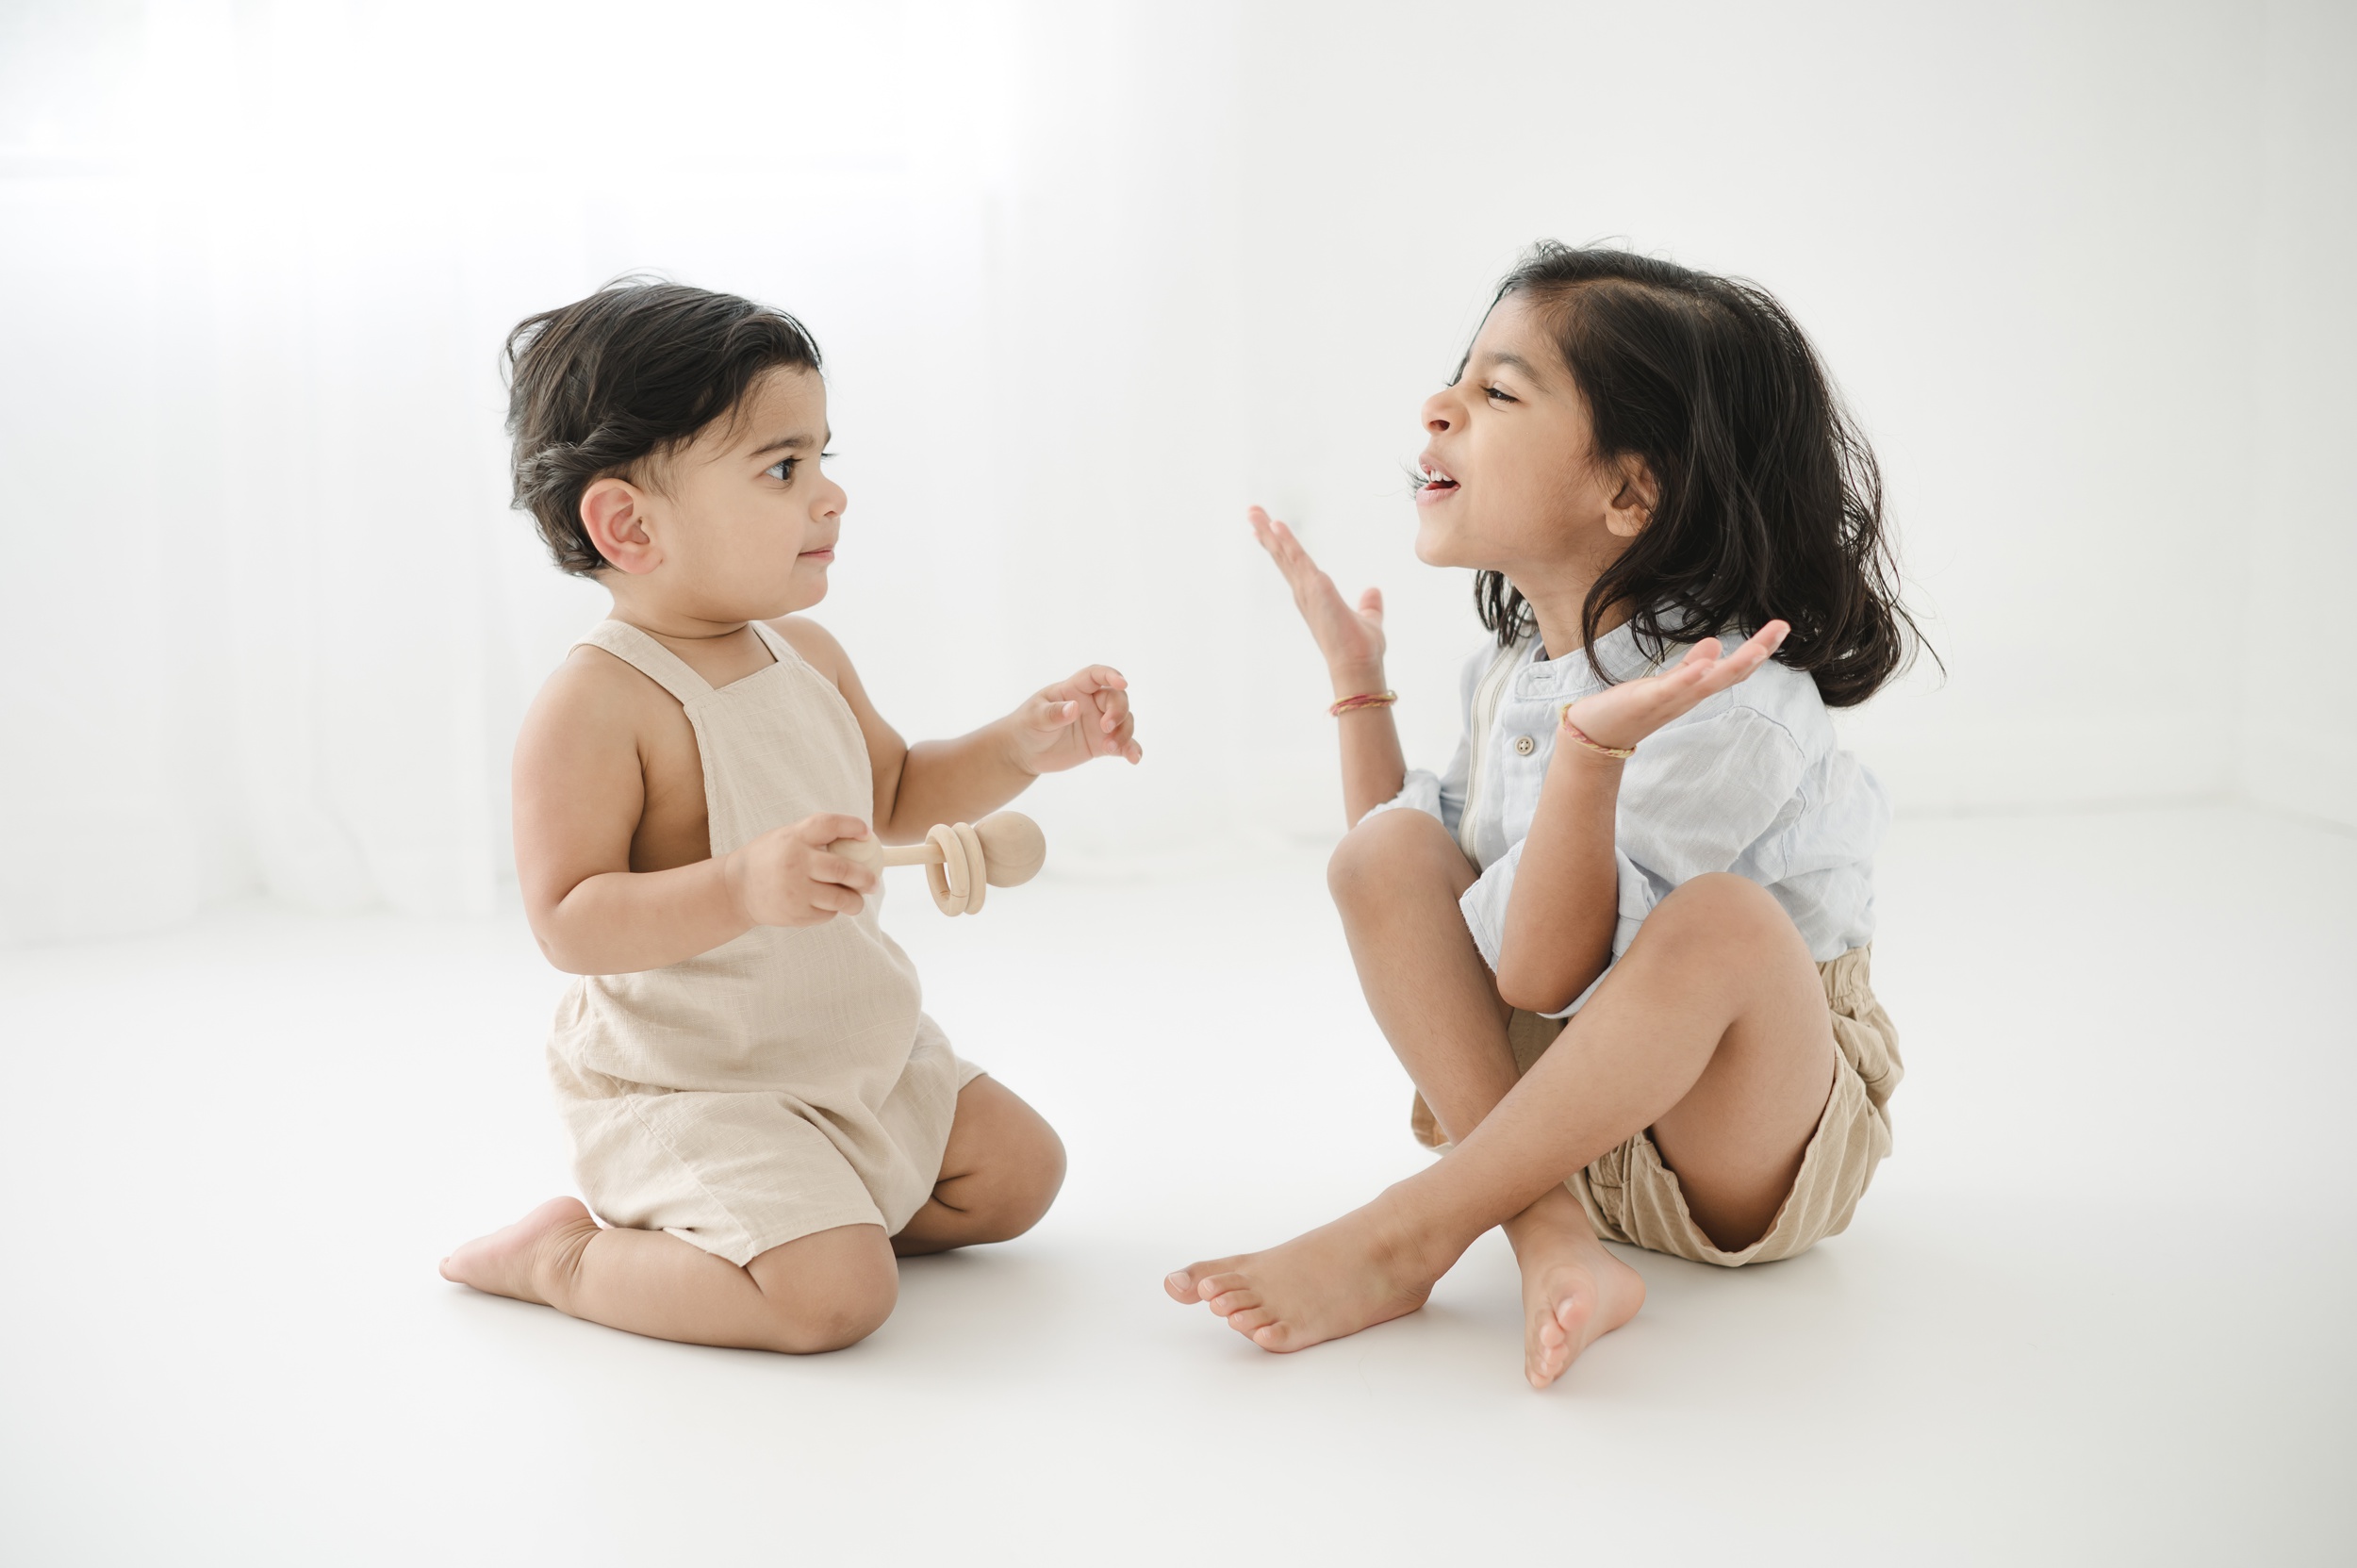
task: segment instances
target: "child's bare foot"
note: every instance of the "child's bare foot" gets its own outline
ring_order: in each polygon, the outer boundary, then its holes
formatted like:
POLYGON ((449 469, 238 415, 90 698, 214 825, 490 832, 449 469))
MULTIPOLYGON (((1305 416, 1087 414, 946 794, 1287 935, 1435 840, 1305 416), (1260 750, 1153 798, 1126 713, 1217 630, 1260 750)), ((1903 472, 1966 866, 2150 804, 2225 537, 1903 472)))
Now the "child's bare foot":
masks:
POLYGON ((536 1274, 544 1259, 569 1243, 575 1243, 596 1233, 597 1224, 584 1204, 569 1197, 550 1199, 511 1225, 463 1245, 441 1262, 441 1276, 481 1291, 544 1305, 552 1305, 537 1286, 536 1274))
POLYGON ((1187 1305, 1201 1301, 1264 1349, 1285 1353, 1355 1332, 1419 1310, 1456 1254, 1434 1260, 1378 1200, 1279 1246, 1260 1252, 1190 1265, 1165 1278, 1166 1293, 1187 1305))
POLYGON ((1628 1322, 1641 1307, 1646 1291, 1641 1276, 1603 1247, 1574 1199, 1563 1194, 1568 1214, 1548 1204, 1536 1205, 1506 1227, 1521 1269, 1525 1317, 1525 1375, 1534 1388, 1547 1388, 1596 1339, 1628 1322))

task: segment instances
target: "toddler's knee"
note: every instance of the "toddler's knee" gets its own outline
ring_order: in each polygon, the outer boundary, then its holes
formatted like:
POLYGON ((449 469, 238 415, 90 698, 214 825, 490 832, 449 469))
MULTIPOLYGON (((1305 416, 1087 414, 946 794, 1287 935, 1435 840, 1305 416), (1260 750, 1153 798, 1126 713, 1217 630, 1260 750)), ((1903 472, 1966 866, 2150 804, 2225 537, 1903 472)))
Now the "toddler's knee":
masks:
POLYGON ((864 1259, 781 1292, 765 1292, 769 1306, 764 1347, 787 1354, 816 1354, 846 1348, 866 1338, 886 1321, 897 1304, 898 1279, 897 1265, 886 1248, 879 1261, 864 1259))
POLYGON ((1059 1136, 1042 1120, 1033 1145, 1021 1159, 1009 1160, 994 1172, 987 1191, 975 1196, 981 1200, 969 1212, 976 1242, 987 1244, 1011 1240, 1029 1231, 1047 1213, 1061 1189, 1066 1171, 1066 1155, 1059 1136))
POLYGON ((1043 1123, 1041 1146, 1033 1158, 1013 1175, 1001 1207, 998 1228, 1004 1234, 998 1239, 1011 1239, 1026 1232, 1046 1216, 1059 1194, 1066 1173, 1066 1153, 1059 1136, 1043 1123))

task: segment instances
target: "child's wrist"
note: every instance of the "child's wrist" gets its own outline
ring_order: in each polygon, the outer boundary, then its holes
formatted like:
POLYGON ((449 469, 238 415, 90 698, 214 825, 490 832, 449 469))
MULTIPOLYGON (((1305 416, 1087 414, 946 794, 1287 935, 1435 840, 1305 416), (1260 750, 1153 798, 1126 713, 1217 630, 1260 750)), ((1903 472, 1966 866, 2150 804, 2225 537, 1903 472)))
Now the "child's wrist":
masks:
POLYGON ((1381 693, 1387 689, 1382 663, 1378 661, 1370 664, 1328 667, 1334 698, 1339 701, 1355 696, 1381 693))
POLYGON ((1608 745, 1591 736, 1578 727, 1570 716, 1568 703, 1558 717, 1558 739, 1566 744, 1560 749, 1616 766, 1633 756, 1634 745, 1624 747, 1608 745))

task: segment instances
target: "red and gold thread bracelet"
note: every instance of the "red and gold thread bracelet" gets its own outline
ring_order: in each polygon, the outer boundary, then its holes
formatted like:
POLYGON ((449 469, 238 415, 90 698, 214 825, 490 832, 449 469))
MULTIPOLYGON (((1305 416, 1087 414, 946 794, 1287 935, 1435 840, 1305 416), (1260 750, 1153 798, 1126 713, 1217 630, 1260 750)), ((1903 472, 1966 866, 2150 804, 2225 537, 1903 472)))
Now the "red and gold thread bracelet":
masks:
POLYGON ((1393 691, 1386 690, 1378 693, 1363 693, 1343 698, 1334 702, 1329 708, 1329 716, 1338 718, 1346 713, 1363 708, 1384 706, 1397 702, 1397 694, 1393 691))
POLYGON ((1604 756, 1624 760, 1633 756, 1636 749, 1607 746, 1592 739, 1572 723, 1568 717, 1570 704, 1566 704, 1559 718, 1559 728, 1561 733, 1578 745, 1604 756))

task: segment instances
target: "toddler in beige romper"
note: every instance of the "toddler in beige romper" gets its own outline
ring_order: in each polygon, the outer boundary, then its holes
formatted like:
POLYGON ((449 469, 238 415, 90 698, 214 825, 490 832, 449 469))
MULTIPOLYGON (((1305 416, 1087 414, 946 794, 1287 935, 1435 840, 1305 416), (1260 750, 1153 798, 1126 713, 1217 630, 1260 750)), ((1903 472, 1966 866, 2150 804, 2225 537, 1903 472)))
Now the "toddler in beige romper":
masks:
POLYGON ((849 498, 823 468, 831 427, 817 346, 800 323, 774 307, 681 285, 626 278, 519 324, 509 340, 515 490, 559 568, 602 586, 614 609, 552 671, 518 730, 514 772, 516 868, 525 916, 548 961, 573 977, 546 1050, 583 1197, 556 1196, 442 1260, 445 1279, 635 1333, 698 1344, 811 1354, 854 1345, 887 1320, 898 1297, 898 1258, 1014 1240, 1044 1217, 1062 1184, 1065 1155, 1052 1126, 1010 1088, 959 1060, 923 1011, 914 966, 882 928, 881 854, 851 852, 850 841, 911 842, 947 824, 982 820, 1045 776, 1099 759, 1142 760, 1123 675, 1091 665, 962 735, 908 743, 879 712, 845 649, 804 613, 829 594, 849 498))
MULTIPOLYGON (((920 1010, 920 985, 909 957, 881 928, 882 889, 856 914, 807 928, 758 927, 701 956, 643 973, 577 977, 560 1008, 548 1048, 550 1073, 573 1146, 576 1179, 594 1212, 610 1225, 665 1230, 737 1264, 815 1230, 866 1222, 897 1234, 926 1199, 939 1172, 960 1089, 981 1070, 956 1058, 940 1028, 920 1010)), ((843 695, 765 623, 751 623, 777 662, 717 691, 643 631, 608 619, 582 639, 636 668, 680 701, 701 757, 712 853, 720 857, 764 832, 824 812, 866 817, 873 798, 866 746, 843 695)))

